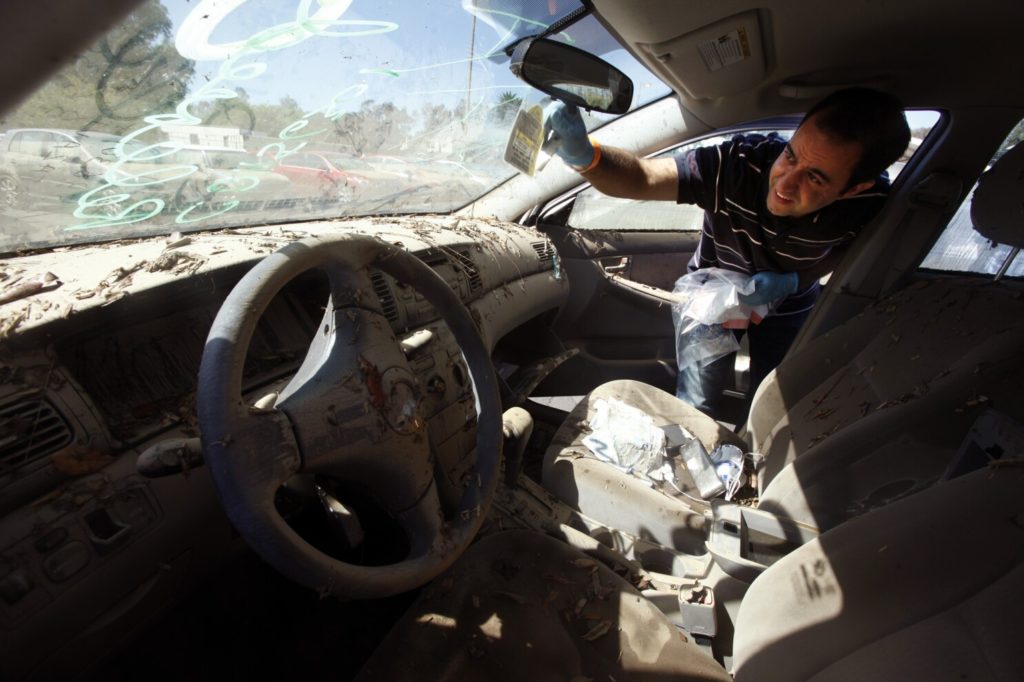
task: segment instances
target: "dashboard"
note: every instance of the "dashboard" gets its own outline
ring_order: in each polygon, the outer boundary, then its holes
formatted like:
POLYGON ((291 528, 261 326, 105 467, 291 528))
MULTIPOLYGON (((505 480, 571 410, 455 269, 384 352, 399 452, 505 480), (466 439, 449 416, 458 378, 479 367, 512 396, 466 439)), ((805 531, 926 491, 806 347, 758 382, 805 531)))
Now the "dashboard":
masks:
MULTIPOLYGON (((246 271, 264 255, 295 239, 353 233, 370 234, 408 249, 437 272, 467 306, 488 348, 504 368, 544 359, 551 350, 529 344, 563 304, 569 287, 556 266, 554 249, 542 235, 516 225, 463 218, 418 216, 239 229, 61 249, 7 260, 4 273, 9 284, 54 278, 34 295, 0 306, 0 657, 0 677, 65 675, 104 655, 219 568, 242 544, 221 510, 206 470, 183 459, 168 477, 137 467, 140 455, 173 445, 196 448, 195 394, 197 374, 207 334, 222 301, 246 271)), ((456 343, 429 303, 408 286, 379 271, 371 271, 373 308, 388 320, 418 381, 421 416, 427 421, 443 501, 458 499, 458 481, 473 461, 475 401, 467 368, 456 343)), ((242 394, 251 403, 274 396, 297 370, 321 321, 330 294, 325 274, 312 269, 284 286, 260 319, 246 358, 242 394)))

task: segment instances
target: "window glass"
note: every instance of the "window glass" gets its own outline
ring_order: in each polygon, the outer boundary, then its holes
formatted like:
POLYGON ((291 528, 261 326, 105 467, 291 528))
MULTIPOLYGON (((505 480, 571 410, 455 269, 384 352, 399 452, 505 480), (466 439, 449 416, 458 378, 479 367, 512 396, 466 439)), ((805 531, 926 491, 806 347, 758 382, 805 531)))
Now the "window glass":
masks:
MULTIPOLYGON (((603 194, 591 187, 577 195, 567 224, 578 229, 633 231, 667 230, 674 231, 696 231, 701 229, 703 222, 703 210, 695 206, 664 201, 648 201, 614 198, 603 194)), ((912 134, 911 142, 903 156, 886 170, 891 181, 895 181, 909 160, 918 149, 940 118, 938 111, 907 111, 907 118, 912 134)), ((737 134, 766 134, 774 132, 789 140, 801 117, 791 117, 792 127, 788 128, 775 127, 771 128, 758 127, 754 122, 749 129, 731 131, 727 134, 715 134, 663 152, 658 157, 667 157, 683 154, 694 149, 721 144, 737 134)))
POLYGON ((37 131, 25 131, 27 132, 17 133, 11 146, 11 150, 20 153, 39 157, 43 157, 46 150, 49 146, 50 142, 50 137, 48 133, 37 131))
POLYGON ((321 159, 314 155, 310 154, 299 154, 292 158, 285 159, 285 164, 305 168, 319 170, 325 170, 326 167, 321 159))
MULTIPOLYGON (((118 159, 116 148, 121 138, 110 136, 77 133, 77 137, 81 145, 95 158, 106 163, 115 163, 118 159)), ((140 143, 130 143, 125 144, 124 149, 129 153, 137 153, 146 147, 140 143)))
POLYGON ((55 136, 55 140, 51 150, 53 158, 67 159, 68 160, 74 157, 81 156, 81 146, 71 138, 60 136, 55 136))
MULTIPOLYGON (((993 243, 974 231, 970 213, 977 182, 921 264, 921 269, 992 275, 997 274, 1008 258, 1014 255, 1013 249, 1007 245, 993 243)), ((997 150, 990 164, 999 158, 1008 150, 1024 139, 1024 119, 1014 128, 997 150)), ((1018 256, 1006 272, 1007 276, 1024 277, 1024 260, 1018 256)))

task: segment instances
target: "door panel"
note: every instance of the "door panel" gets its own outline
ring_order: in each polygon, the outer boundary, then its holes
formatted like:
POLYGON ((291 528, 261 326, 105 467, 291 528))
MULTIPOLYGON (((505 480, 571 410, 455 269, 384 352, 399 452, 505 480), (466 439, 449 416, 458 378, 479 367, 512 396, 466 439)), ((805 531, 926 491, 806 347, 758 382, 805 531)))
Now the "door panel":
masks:
POLYGON ((570 298, 555 325, 555 331, 567 347, 579 349, 579 354, 566 363, 538 388, 537 395, 582 395, 606 380, 632 378, 675 392, 675 344, 668 294, 675 279, 682 275, 699 239, 699 232, 578 231, 563 226, 543 224, 538 227, 554 241, 560 255, 562 271, 569 280, 571 287, 570 298))

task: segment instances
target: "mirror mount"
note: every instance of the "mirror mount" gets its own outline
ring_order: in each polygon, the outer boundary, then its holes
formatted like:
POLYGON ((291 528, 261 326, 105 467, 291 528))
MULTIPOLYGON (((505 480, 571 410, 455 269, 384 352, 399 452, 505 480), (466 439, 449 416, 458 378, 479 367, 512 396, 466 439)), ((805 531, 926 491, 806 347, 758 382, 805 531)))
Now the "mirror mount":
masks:
POLYGON ((555 99, 587 109, 612 114, 624 114, 632 103, 633 83, 622 71, 596 56, 574 47, 538 36, 533 36, 522 40, 514 46, 509 68, 516 77, 555 99))

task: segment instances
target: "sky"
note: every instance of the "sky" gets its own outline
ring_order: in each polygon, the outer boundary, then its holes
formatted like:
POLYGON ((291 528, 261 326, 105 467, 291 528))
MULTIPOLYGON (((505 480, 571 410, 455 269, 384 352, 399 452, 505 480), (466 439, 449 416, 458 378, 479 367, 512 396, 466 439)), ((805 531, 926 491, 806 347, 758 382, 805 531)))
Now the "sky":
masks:
MULTIPOLYGON (((292 47, 253 55, 248 60, 266 63, 268 69, 257 78, 236 80, 254 102, 275 103, 287 94, 308 111, 324 106, 335 92, 356 85, 367 88, 362 99, 389 100, 409 108, 426 101, 451 105, 465 98, 469 77, 469 58, 471 39, 478 56, 496 45, 500 35, 485 23, 474 19, 456 0, 427 1, 389 0, 353 0, 338 20, 350 23, 325 29, 329 31, 382 31, 376 35, 311 37, 292 47)), ((294 20, 299 1, 248 1, 227 15, 210 34, 209 42, 219 44, 246 39, 267 28, 294 20)), ((506 66, 482 59, 473 63, 472 88, 474 98, 483 95, 496 99, 504 90, 520 90, 527 87, 511 75, 506 66)), ((205 14, 209 5, 188 0, 164 0, 176 35, 189 12, 205 14)), ((196 60, 196 84, 216 77, 222 61, 196 60)), ((311 11, 321 6, 314 0, 311 11)))

